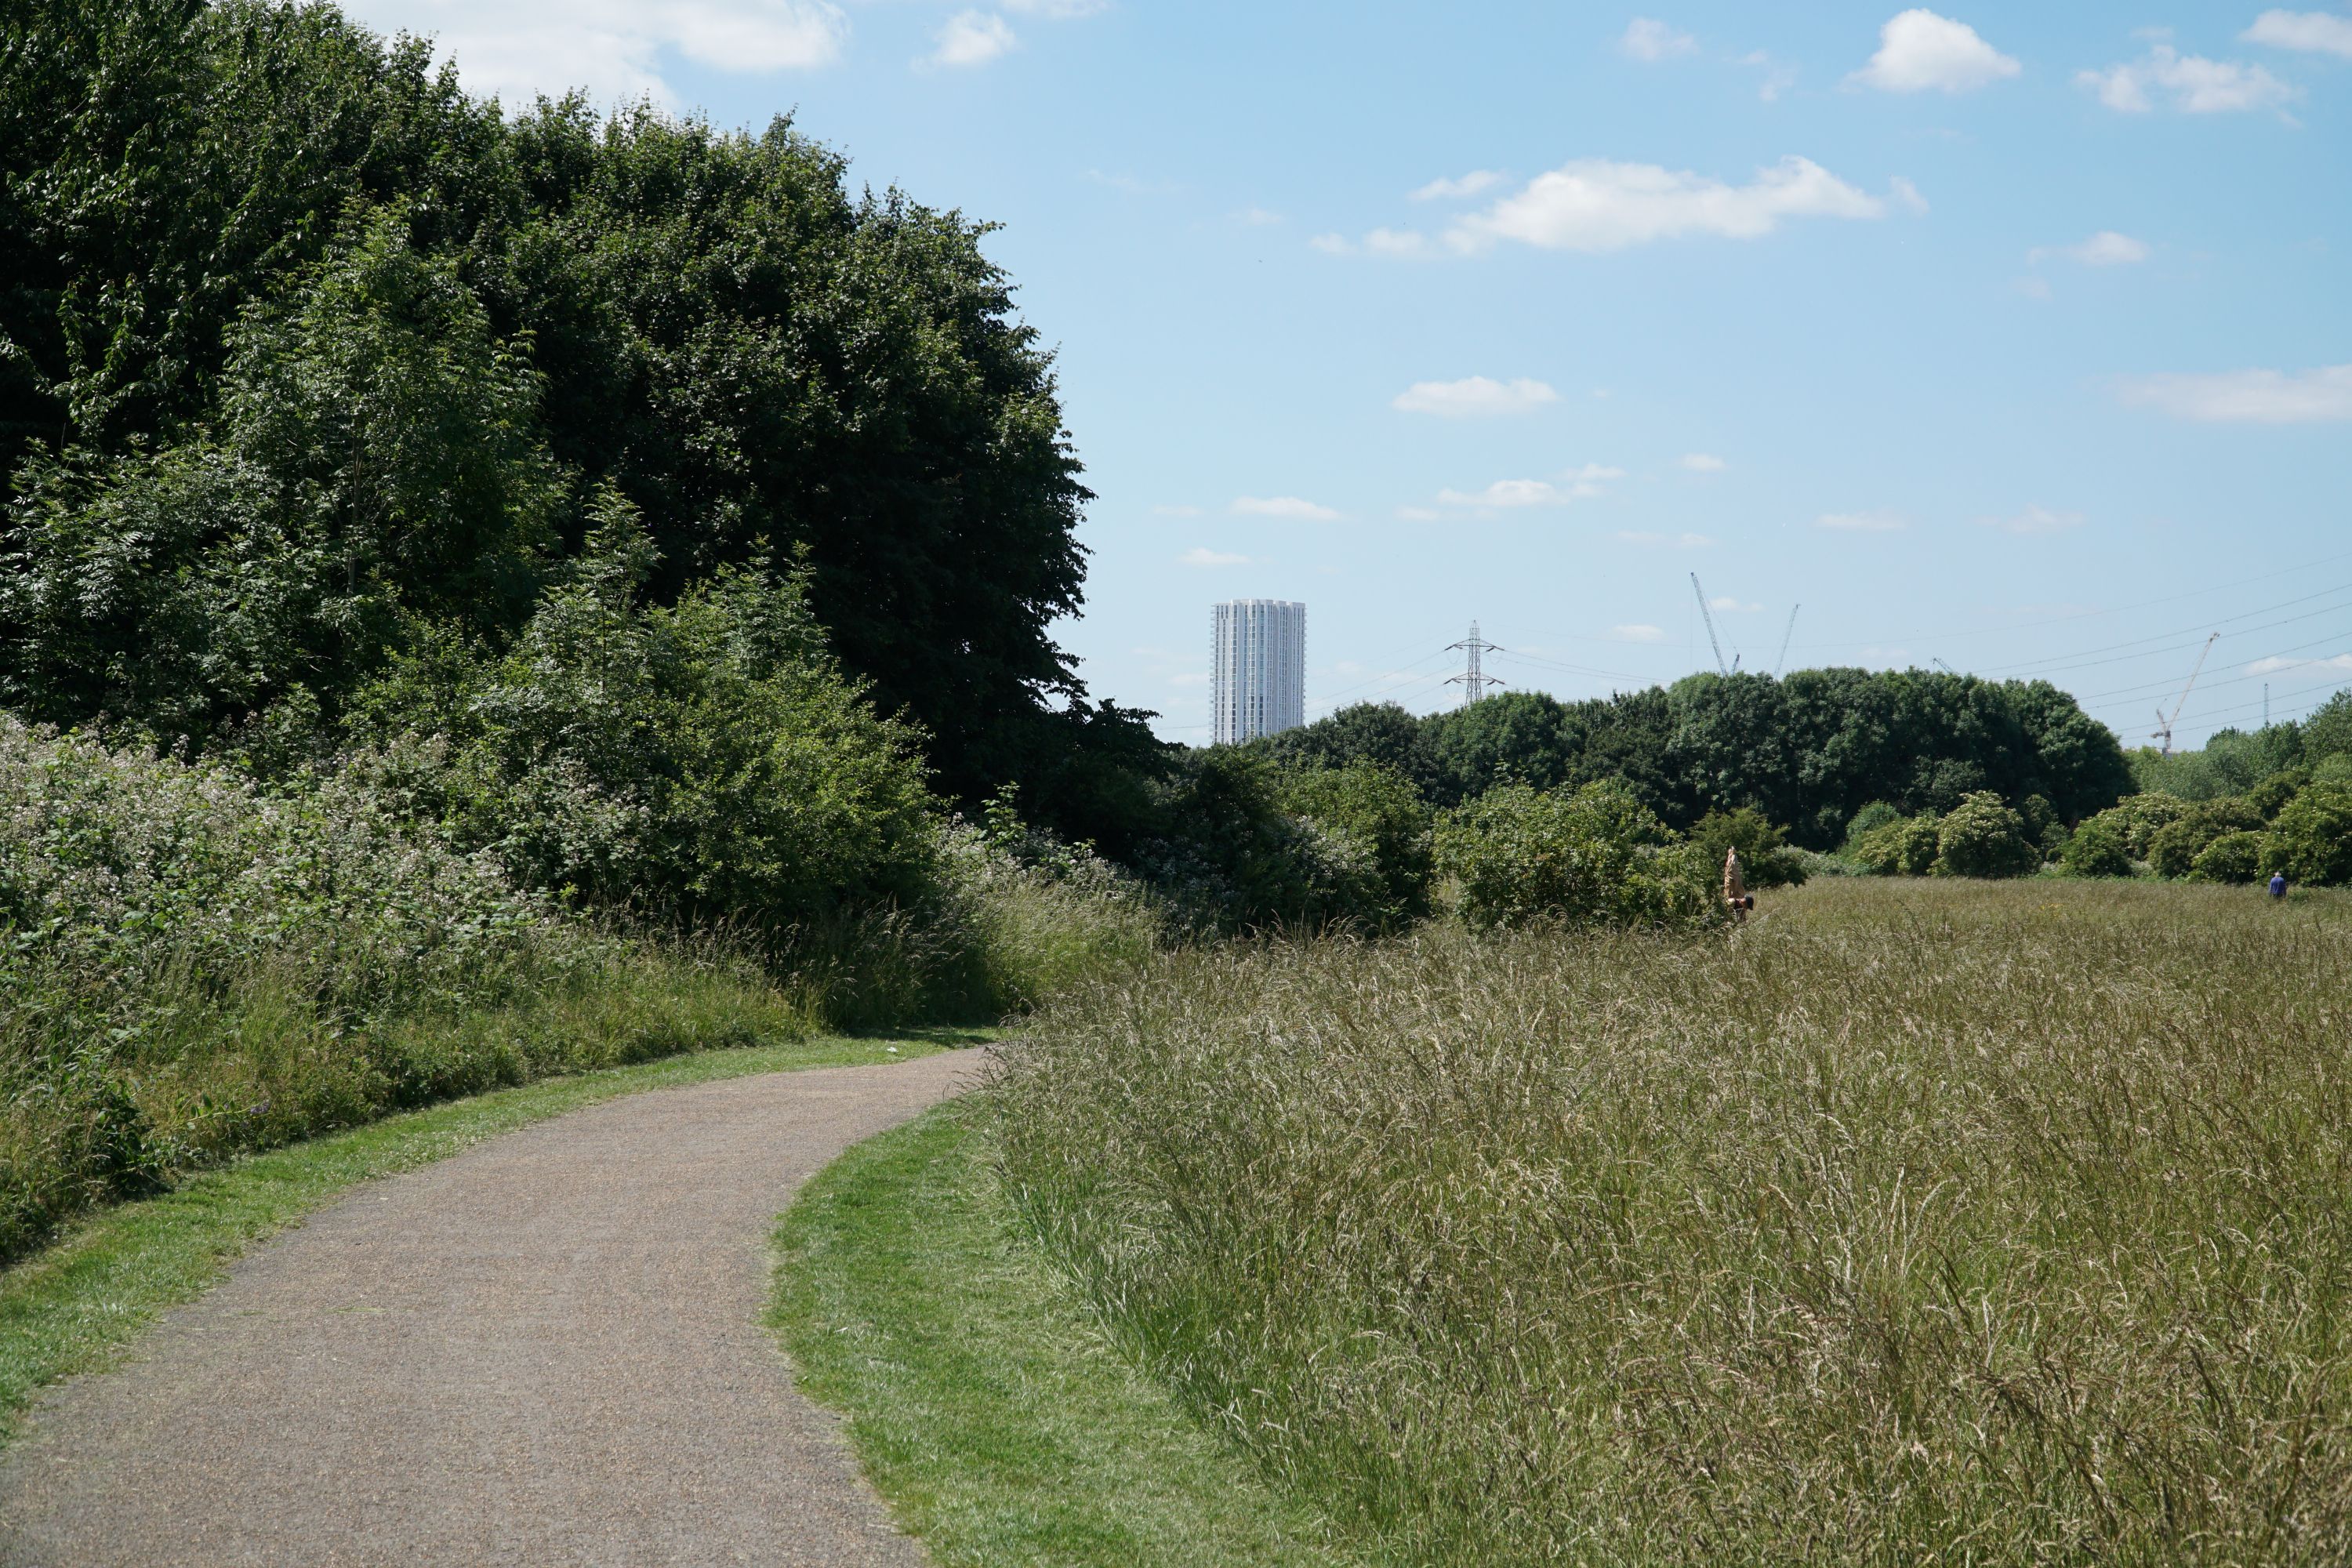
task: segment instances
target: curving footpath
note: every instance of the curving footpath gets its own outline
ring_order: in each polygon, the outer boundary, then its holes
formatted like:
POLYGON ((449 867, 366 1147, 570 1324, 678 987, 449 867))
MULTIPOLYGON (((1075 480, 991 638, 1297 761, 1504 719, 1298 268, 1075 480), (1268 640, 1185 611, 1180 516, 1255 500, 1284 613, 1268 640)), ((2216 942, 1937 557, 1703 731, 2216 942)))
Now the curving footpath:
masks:
POLYGON ((617 1564, 921 1565, 924 1553, 892 1526, 825 1414, 799 1395, 761 1320, 770 1289, 770 1226, 796 1188, 843 1150, 961 1090, 977 1072, 978 1052, 948 1052, 898 1065, 793 1071, 634 1095, 501 1137, 445 1162, 365 1186, 241 1260, 218 1289, 164 1318, 129 1366, 54 1390, 0 1466, 0 1564, 617 1564))

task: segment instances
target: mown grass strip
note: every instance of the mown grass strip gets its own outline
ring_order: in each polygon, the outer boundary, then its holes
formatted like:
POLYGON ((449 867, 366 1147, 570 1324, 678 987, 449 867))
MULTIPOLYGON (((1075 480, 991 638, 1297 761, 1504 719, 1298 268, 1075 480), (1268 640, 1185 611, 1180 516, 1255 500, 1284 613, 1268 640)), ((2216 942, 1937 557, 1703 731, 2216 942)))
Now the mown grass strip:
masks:
POLYGON ((851 1150, 811 1184, 778 1227, 779 1280, 771 1321, 793 1355, 800 1388, 848 1414, 850 1436, 869 1477, 941 1567, 1052 1563, 1056 1568, 1247 1568, 1260 1564, 1339 1564, 1310 1516, 1270 1490, 1118 1352, 1042 1256, 1017 1236, 991 1168, 984 1111, 954 1102, 851 1150))
POLYGON ((544 1080, 429 1108, 288 1147, 193 1176, 170 1193, 105 1211, 0 1277, 0 1447, 13 1437, 25 1405, 42 1386, 61 1377, 103 1369, 164 1310, 194 1299, 222 1278, 227 1265, 249 1246, 335 1199, 354 1184, 446 1158, 490 1137, 628 1093, 778 1070, 904 1060, 984 1037, 971 1031, 935 1031, 900 1038, 827 1038, 707 1052, 544 1080))

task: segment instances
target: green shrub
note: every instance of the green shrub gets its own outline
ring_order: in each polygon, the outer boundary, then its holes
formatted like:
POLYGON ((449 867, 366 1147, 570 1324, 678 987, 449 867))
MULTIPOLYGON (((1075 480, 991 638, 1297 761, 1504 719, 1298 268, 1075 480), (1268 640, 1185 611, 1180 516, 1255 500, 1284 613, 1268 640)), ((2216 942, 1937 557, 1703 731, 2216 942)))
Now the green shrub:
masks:
POLYGON ((2235 884, 2263 880, 2264 857, 2270 837, 2263 832, 2240 830, 2220 834, 2198 854, 2190 868, 2190 876, 2196 880, 2235 884))
POLYGON ((1326 836, 1342 843, 1372 867, 1379 887, 1356 892, 1350 912, 1367 930, 1391 931, 1427 913, 1433 867, 1433 815, 1411 782, 1402 773, 1379 763, 1360 762, 1337 766, 1295 770, 1283 775, 1278 788, 1285 809, 1326 836))
POLYGON ((1809 876, 1809 866, 1800 852, 1786 847, 1786 832, 1749 806, 1730 812, 1712 811, 1699 820, 1687 836, 1703 863, 1720 868, 1728 851, 1737 850, 1742 863, 1744 881, 1751 889, 1801 885, 1809 876))
POLYGON ((2029 838, 2025 819, 1993 793, 1980 792, 1968 795, 1939 821, 1937 831, 1937 853, 1932 868, 1935 875, 1990 879, 2022 876, 2041 864, 2040 847, 2029 838))
POLYGON ((2271 774, 2249 789, 2245 797, 2265 823, 2274 819, 2278 814, 2311 780, 2311 771, 2305 767, 2294 767, 2271 774))
POLYGON ((0 1261, 23 1254, 61 1219, 92 1205, 149 1190, 179 1170, 381 1115, 389 1110, 556 1070, 809 1031, 810 1009, 736 960, 625 942, 563 919, 541 897, 514 889, 489 856, 466 854, 347 779, 268 792, 226 769, 48 735, 0 717, 0 1261))
POLYGON ((2156 834, 2164 827, 2189 816, 2194 808, 2191 802, 2167 794, 2148 793, 2129 796, 2090 820, 2108 822, 2118 833, 2128 855, 2136 861, 2147 860, 2156 834))
POLYGON ((1939 819, 1928 814, 1908 818, 1898 817, 1883 822, 1864 833, 1849 850, 1850 858, 1874 875, 1925 876, 1930 874, 1939 853, 1939 819))
POLYGON ((1903 813, 1896 807, 1884 801, 1872 801, 1854 813, 1848 825, 1843 842, 1850 850, 1870 833, 1887 825, 1903 819, 1903 813))
POLYGON ((1541 792, 1519 784, 1494 789, 1444 817, 1436 832, 1437 867, 1456 884, 1459 912, 1472 926, 1483 929, 1544 921, 1580 926, 1685 927, 1714 922, 1725 915, 1713 868, 1620 786, 1599 782, 1570 792, 1541 792))
POLYGON ((2060 853, 2059 863, 2067 873, 2078 877, 2103 878, 2131 876, 2135 868, 2123 826, 2105 812, 2085 820, 2073 833, 2060 853))
POLYGON ((2263 869, 2284 870, 2291 881, 2307 885, 2329 886, 2352 883, 2352 785, 2329 783, 2317 778, 2280 812, 2269 837, 2263 869))
POLYGON ((484 660, 446 639, 404 663, 360 699, 368 721, 386 742, 367 766, 384 785, 439 819, 461 844, 493 852, 519 880, 578 902, 650 917, 686 929, 732 927, 780 952, 871 907, 922 907, 939 897, 938 817, 913 732, 874 715, 860 688, 838 673, 792 578, 778 578, 763 562, 723 571, 667 607, 635 603, 654 557, 628 504, 608 490, 597 503, 597 530, 573 579, 551 590, 509 655, 484 660))
POLYGON ((2261 812, 2245 797, 2225 796, 2198 803, 2187 816, 2158 829, 2150 840, 2147 859, 2158 875, 2175 879, 2190 876, 2197 859, 2212 842, 2226 833, 2259 831, 2265 824, 2261 812))

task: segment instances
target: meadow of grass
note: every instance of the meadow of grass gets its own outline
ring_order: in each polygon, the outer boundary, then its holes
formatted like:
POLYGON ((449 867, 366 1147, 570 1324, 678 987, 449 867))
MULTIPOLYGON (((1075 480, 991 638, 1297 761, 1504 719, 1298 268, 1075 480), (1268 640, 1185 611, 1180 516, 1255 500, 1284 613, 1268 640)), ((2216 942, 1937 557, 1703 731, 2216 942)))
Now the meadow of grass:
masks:
POLYGON ((990 1091, 1008 1197, 1111 1328, 1176 1394, 1379 1560, 1405 1563, 2283 1563, 2343 1562, 2352 1536, 2352 901, 2173 884, 1832 880, 1769 899, 1766 919, 1711 936, 1525 932, 1475 939, 1443 925, 1401 941, 1181 950, 1047 1005, 990 1091))

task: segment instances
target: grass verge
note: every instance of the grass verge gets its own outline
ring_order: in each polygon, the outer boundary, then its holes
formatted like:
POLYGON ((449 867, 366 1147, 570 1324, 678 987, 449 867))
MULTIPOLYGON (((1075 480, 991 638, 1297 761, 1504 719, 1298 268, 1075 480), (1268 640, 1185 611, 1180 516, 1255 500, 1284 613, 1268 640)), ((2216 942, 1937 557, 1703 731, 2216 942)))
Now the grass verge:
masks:
POLYGON ((246 1247, 323 1205, 354 1184, 437 1161, 501 1133, 631 1092, 777 1070, 900 1060, 984 1037, 972 1031, 929 1031, 896 1038, 824 1038, 706 1052, 542 1080, 383 1120, 343 1133, 302 1142, 192 1176, 168 1194, 102 1211, 41 1252, 0 1274, 0 1447, 14 1436, 24 1406, 40 1387, 63 1376, 104 1369, 160 1312, 201 1295, 246 1247))
POLYGON ((1056 1568, 1338 1564, 1310 1516, 1269 1492, 1239 1459, 1189 1419, 1169 1394, 1128 1364, 1038 1251, 1019 1238, 992 1173, 985 1113, 953 1103, 849 1151, 807 1187, 777 1232, 780 1269, 772 1321, 793 1358, 800 1387, 849 1415, 849 1434, 869 1477, 941 1565, 1049 1563, 1056 1568))

